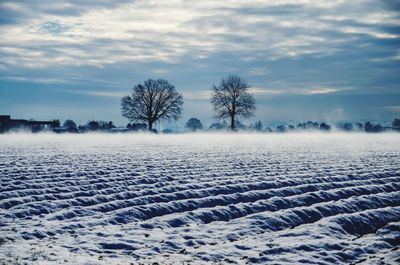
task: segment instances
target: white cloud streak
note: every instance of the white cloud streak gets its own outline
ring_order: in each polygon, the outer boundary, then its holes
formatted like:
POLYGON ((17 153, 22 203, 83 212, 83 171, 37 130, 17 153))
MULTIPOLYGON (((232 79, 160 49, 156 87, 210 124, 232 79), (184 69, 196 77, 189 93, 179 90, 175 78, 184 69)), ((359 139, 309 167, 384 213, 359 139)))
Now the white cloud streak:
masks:
POLYGON ((400 113, 400 105, 396 106, 384 106, 383 108, 386 110, 388 110, 392 112, 399 113, 400 113))
POLYGON ((256 95, 265 96, 270 96, 286 94, 307 95, 329 94, 333 93, 342 92, 349 90, 351 90, 351 88, 344 88, 322 87, 300 88, 269 88, 255 87, 249 89, 250 92, 256 95))
POLYGON ((118 91, 112 90, 101 91, 91 90, 78 90, 62 89, 58 89, 59 92, 70 93, 88 96, 100 97, 113 98, 122 98, 122 97, 127 95, 129 93, 127 92, 118 91))

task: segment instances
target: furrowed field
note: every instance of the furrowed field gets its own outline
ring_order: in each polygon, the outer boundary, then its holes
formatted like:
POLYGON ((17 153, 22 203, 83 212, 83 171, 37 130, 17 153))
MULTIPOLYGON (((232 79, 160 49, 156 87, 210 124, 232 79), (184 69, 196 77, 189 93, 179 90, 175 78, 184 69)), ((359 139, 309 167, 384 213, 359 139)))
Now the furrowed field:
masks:
POLYGON ((185 263, 196 264, 258 263, 265 264, 364 264, 397 263, 400 259, 400 138, 398 134, 206 134, 168 135, 133 134, 119 135, 57 135, 37 134, 0 135, 0 264, 152 264, 156 262, 163 264, 185 263))

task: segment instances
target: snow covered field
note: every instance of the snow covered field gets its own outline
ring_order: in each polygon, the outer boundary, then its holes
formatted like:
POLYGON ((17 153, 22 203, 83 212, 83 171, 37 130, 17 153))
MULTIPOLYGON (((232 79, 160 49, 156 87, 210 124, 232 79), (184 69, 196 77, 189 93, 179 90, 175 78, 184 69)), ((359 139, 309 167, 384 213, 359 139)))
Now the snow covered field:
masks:
POLYGON ((335 134, 245 134, 141 135, 0 135, 0 264, 131 264, 146 263, 172 264, 182 261, 192 264, 260 263, 265 264, 369 264, 394 263, 400 259, 400 134, 335 134))

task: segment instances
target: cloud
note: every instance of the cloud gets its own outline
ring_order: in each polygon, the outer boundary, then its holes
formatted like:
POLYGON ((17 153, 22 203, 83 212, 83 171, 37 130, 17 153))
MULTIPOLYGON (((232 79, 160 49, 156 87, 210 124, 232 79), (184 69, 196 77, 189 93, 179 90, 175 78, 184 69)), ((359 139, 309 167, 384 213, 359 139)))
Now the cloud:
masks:
POLYGON ((273 89, 267 88, 255 87, 251 87, 249 90, 250 93, 257 95, 275 95, 284 93, 285 91, 281 89, 273 89))
POLYGON ((400 113, 400 105, 396 105, 398 106, 385 106, 383 107, 386 111, 387 110, 397 113, 400 113))
POLYGON ((324 87, 302 88, 273 88, 275 89, 267 88, 257 87, 253 87, 249 89, 249 92, 259 96, 263 96, 284 95, 284 94, 291 95, 312 95, 327 94, 341 92, 346 91, 352 89, 350 88, 342 88, 324 87))
POLYGON ((119 92, 107 91, 85 91, 84 93, 88 95, 90 95, 102 97, 106 97, 121 98, 124 96, 128 94, 128 93, 119 92))
POLYGON ((43 84, 58 83, 66 83, 68 82, 64 79, 52 78, 39 78, 35 77, 17 76, 8 76, 4 77, 0 77, 0 79, 5 80, 17 81, 22 82, 27 82, 43 84))
POLYGON ((185 91, 183 94, 184 99, 193 100, 209 100, 211 96, 211 90, 208 90, 204 91, 185 91))
POLYGON ((28 1, 18 3, 6 2, 2 4, 2 14, 12 11, 24 19, 25 23, 3 24, 1 28, 1 36, 2 56, 5 64, 32 67, 50 67, 54 65, 88 65, 100 67, 121 62, 165 61, 178 62, 186 55, 194 55, 203 58, 222 51, 251 53, 275 60, 284 57, 294 58, 306 55, 328 55, 339 51, 339 46, 352 38, 358 38, 363 34, 380 39, 399 39, 399 32, 386 32, 375 25, 400 25, 397 13, 375 4, 376 8, 365 8, 369 1, 353 1, 349 4, 342 1, 236 1, 203 1, 194 3, 190 1, 156 1, 120 1, 116 4, 108 4, 105 0, 96 4, 92 1, 74 2, 47 2, 35 5, 28 1), (338 33, 337 38, 327 37, 326 33, 333 31, 338 33), (32 46, 37 50, 32 53, 32 46))
POLYGON ((340 91, 340 89, 334 88, 316 88, 312 89, 304 91, 305 94, 312 94, 310 95, 319 94, 327 94, 336 92, 340 91))
POLYGON ((85 90, 81 90, 63 89, 58 89, 59 92, 63 92, 68 93, 83 95, 98 97, 113 98, 122 98, 122 97, 127 95, 129 93, 127 92, 117 91, 113 90, 107 91, 103 91, 85 90))
POLYGON ((51 21, 49 22, 45 22, 40 25, 39 26, 39 31, 41 31, 46 34, 46 33, 55 34, 59 34, 64 33, 70 30, 71 28, 71 26, 67 25, 63 25, 56 21, 51 21))

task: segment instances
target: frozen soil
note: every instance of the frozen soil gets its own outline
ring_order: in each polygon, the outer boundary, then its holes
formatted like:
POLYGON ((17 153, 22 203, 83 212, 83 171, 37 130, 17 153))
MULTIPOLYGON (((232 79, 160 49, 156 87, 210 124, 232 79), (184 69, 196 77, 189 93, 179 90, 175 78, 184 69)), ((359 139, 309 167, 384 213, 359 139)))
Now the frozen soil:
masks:
POLYGON ((400 135, 396 134, 259 134, 121 135, 30 135, 22 134, 0 135, 0 264, 172 264, 301 264, 394 264, 400 261, 400 135))

